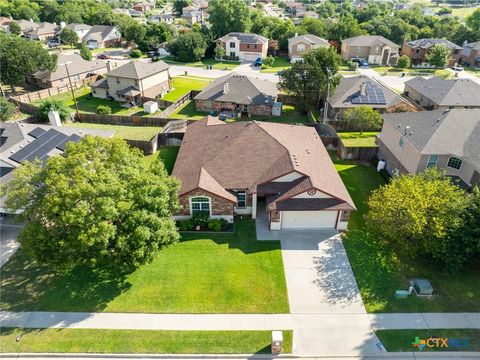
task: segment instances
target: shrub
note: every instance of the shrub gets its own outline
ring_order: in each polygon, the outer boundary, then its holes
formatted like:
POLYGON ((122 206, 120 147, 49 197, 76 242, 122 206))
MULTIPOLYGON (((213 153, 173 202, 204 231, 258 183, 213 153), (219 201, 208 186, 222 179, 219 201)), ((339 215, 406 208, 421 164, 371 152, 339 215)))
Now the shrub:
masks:
POLYGON ((13 103, 9 102, 6 98, 2 97, 0 97, 0 122, 4 122, 9 120, 13 115, 15 110, 15 107, 13 103))
POLYGON ((408 56, 404 55, 403 55, 398 59, 397 63, 397 67, 400 68, 406 68, 410 67, 410 58, 408 56))
POLYGON ((97 108, 97 113, 100 114, 111 114, 112 111, 110 106, 106 105, 99 105, 97 108))
POLYGON ((183 220, 177 222, 180 231, 190 231, 194 230, 195 226, 192 220, 183 220))
POLYGON ((222 230, 222 225, 220 221, 221 220, 216 219, 212 219, 208 221, 208 229, 211 231, 218 232, 222 230))
POLYGON ((452 77, 452 73, 448 70, 437 70, 434 72, 434 76, 444 79, 450 79, 448 78, 452 77))
POLYGON ((130 57, 133 58, 140 58, 142 56, 142 52, 140 50, 136 49, 134 50, 130 53, 130 57))
POLYGON ((275 58, 272 56, 267 56, 263 61, 263 65, 266 65, 264 66, 269 67, 273 66, 275 62, 275 58))
POLYGON ((201 212, 197 212, 192 218, 192 221, 195 226, 200 225, 198 226, 205 227, 207 224, 209 219, 209 215, 208 212, 204 211, 199 211, 201 212))
POLYGON ((45 100, 40 103, 39 108, 39 115, 42 120, 48 121, 48 112, 52 109, 58 111, 61 121, 66 119, 71 115, 71 110, 63 101, 49 98, 45 100))
POLYGON ((350 61, 347 62, 348 69, 351 71, 356 71, 358 69, 358 65, 360 65, 356 62, 354 62, 350 60, 350 61))

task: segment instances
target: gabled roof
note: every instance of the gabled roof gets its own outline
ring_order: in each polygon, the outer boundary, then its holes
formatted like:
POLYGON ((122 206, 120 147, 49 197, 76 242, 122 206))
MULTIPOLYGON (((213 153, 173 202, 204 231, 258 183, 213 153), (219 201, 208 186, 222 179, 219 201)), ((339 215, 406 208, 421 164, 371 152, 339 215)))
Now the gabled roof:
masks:
POLYGON ((329 99, 330 106, 334 108, 343 108, 356 107, 360 105, 368 105, 363 103, 357 103, 351 101, 360 94, 360 89, 363 83, 370 83, 377 88, 380 89, 384 96, 385 101, 384 103, 368 104, 374 108, 388 108, 401 103, 406 103, 406 101, 400 96, 385 86, 370 77, 363 75, 347 77, 342 77, 339 84, 335 90, 334 94, 329 99))
POLYGON ((84 39, 90 39, 95 40, 99 42, 103 41, 111 32, 115 30, 115 26, 99 25, 94 25, 84 37, 84 39))
POLYGON ((410 142, 421 154, 430 155, 451 155, 466 159, 478 171, 480 171, 480 109, 452 109, 450 110, 441 110, 418 112, 383 114, 384 120, 392 125, 399 133, 404 134, 406 126, 409 126, 411 135, 406 136, 406 140, 410 142))
POLYGON ((315 35, 309 34, 304 34, 306 35, 301 35, 293 37, 289 39, 288 40, 289 45, 294 44, 301 42, 303 42, 312 46, 317 45, 330 46, 330 45, 327 40, 326 40, 315 35))
POLYGON ((39 71, 31 75, 35 78, 45 81, 53 81, 68 78, 67 73, 65 66, 59 65, 69 62, 68 67, 71 76, 96 71, 96 70, 106 68, 106 63, 100 60, 95 60, 88 61, 83 59, 80 55, 76 54, 68 55, 62 54, 58 54, 57 68, 53 71, 39 71))
POLYGON ((358 36, 342 40, 342 43, 348 44, 350 46, 366 46, 370 47, 378 45, 387 45, 393 48, 399 48, 399 45, 396 44, 382 36, 374 35, 361 35, 358 36))
POLYGON ((86 24, 78 23, 71 23, 67 25, 66 24, 66 28, 68 28, 75 31, 88 30, 89 30, 93 27, 91 26, 86 24))
POLYGON ((25 31, 25 35, 32 37, 36 37, 49 34, 53 34, 56 32, 59 27, 55 24, 46 22, 41 22, 43 23, 37 24, 38 26, 33 28, 30 30, 25 31))
POLYGON ((278 93, 276 85, 272 82, 242 75, 232 73, 230 74, 214 80, 193 99, 198 100, 208 100, 222 102, 230 102, 240 104, 245 104, 272 105, 276 100, 278 93), (228 92, 224 94, 224 84, 228 84, 228 92))
POLYGON ((455 44, 450 41, 445 39, 441 39, 423 38, 424 39, 419 39, 410 41, 406 43, 406 45, 412 48, 417 48, 428 49, 438 44, 442 44, 453 50, 458 50, 462 49, 461 47, 455 44))
POLYGON ((302 174, 305 179, 290 183, 296 187, 290 194, 313 187, 354 207, 353 202, 349 195, 315 129, 310 127, 263 122, 237 122, 228 124, 209 116, 205 119, 188 125, 173 171, 173 176, 181 181, 180 196, 200 187, 201 188, 228 199, 225 191, 243 189, 255 190, 257 185, 268 182, 281 176, 294 172, 302 174))
POLYGON ((468 48, 468 49, 480 51, 480 41, 478 41, 476 42, 468 43, 464 45, 463 44, 463 49, 468 48))
POLYGON ((107 73, 107 76, 111 76, 135 79, 139 80, 153 75, 168 70, 169 65, 162 61, 148 63, 139 61, 132 61, 128 63, 118 67, 107 73))
POLYGON ((218 39, 217 40, 224 42, 226 42, 235 39, 239 40, 241 43, 254 44, 263 44, 268 43, 268 39, 262 36, 256 34, 248 33, 232 32, 223 36, 218 39))
POLYGON ((455 79, 447 80, 437 77, 426 79, 422 77, 416 77, 404 83, 433 102, 439 105, 446 106, 476 106, 480 107, 480 84, 470 79, 455 79))

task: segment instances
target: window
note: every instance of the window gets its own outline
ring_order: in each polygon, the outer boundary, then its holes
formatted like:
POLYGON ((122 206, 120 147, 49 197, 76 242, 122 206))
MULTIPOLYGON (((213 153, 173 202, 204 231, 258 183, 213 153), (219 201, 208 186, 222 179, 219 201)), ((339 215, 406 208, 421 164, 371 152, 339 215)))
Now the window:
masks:
POLYGON ((230 48, 235 48, 235 42, 230 42, 230 48))
POLYGON ((438 160, 438 155, 430 155, 428 158, 427 164, 427 168, 434 167, 436 167, 438 160))
POLYGON ((230 57, 235 57, 235 55, 236 57, 235 52, 230 52, 230 57))
POLYGON ((402 136, 399 141, 399 145, 403 150, 405 146, 405 138, 402 136))
POLYGON ((249 49, 250 48, 250 44, 247 44, 247 48, 249 49))
POLYGON ((237 208, 246 208, 246 192, 242 190, 238 190, 240 191, 237 191, 237 208))
POLYGON ((191 198, 191 212, 193 216, 197 213, 202 212, 207 212, 210 217, 210 199, 207 197, 193 197, 195 198, 191 198))
POLYGON ((447 163, 447 166, 454 169, 460 169, 462 164, 462 160, 456 157, 450 157, 447 163))
POLYGON ((298 44, 297 47, 297 51, 301 52, 305 51, 305 45, 303 44, 298 44))

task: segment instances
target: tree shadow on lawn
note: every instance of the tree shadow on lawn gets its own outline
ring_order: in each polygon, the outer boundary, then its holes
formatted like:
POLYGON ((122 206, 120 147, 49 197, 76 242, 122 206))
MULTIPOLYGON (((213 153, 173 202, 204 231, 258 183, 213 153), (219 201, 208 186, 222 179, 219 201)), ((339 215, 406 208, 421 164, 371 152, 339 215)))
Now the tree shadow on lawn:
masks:
POLYGON ((33 311, 37 310, 48 311, 100 311, 106 307, 109 302, 130 288, 131 284, 126 281, 126 276, 132 271, 117 269, 88 269, 84 267, 79 267, 64 273, 55 273, 51 268, 37 263, 30 258, 20 249, 2 269, 1 290, 1 297, 0 306, 2 310, 15 311, 33 311))

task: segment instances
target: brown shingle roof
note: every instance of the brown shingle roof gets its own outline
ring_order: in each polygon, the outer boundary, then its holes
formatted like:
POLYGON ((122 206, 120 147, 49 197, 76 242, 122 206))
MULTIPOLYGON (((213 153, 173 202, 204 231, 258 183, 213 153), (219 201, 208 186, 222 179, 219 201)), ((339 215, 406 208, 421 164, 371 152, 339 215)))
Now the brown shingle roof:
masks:
MULTIPOLYGON (((333 165, 327 152, 314 128, 301 126, 261 122, 239 122, 226 124, 210 116, 203 120, 188 125, 172 174, 182 182, 180 196, 198 188, 201 188, 229 199, 227 190, 246 189, 255 190, 257 185, 293 172, 298 172, 305 176, 309 185, 305 187, 304 181, 299 182, 305 189, 313 187, 345 202, 354 208, 354 204, 333 165)), ((302 190, 297 185, 291 195, 295 195, 302 190)))

